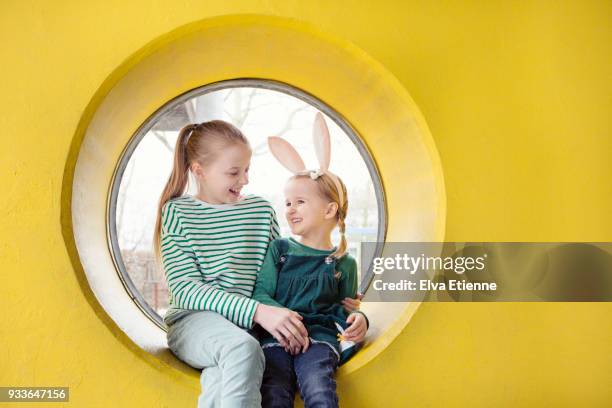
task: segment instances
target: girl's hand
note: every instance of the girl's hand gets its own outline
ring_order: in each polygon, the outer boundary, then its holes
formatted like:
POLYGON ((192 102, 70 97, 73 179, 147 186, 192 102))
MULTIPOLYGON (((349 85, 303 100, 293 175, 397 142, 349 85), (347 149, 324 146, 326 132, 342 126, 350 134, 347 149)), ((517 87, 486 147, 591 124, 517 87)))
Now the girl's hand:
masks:
MULTIPOLYGON (((307 347, 300 347, 299 345, 291 347, 292 346, 289 346, 285 347, 285 351, 289 354, 294 356, 301 353, 306 351, 309 348, 307 347)), ((309 341, 311 340, 307 339, 308 342, 311 342, 309 341)))
POLYGON ((289 347, 307 350, 309 345, 308 332, 301 321, 302 317, 297 313, 288 309, 265 305, 260 303, 255 310, 254 321, 259 324, 275 338, 285 348, 289 347))
POLYGON ((367 329, 367 323, 365 317, 360 313, 352 313, 348 316, 347 321, 348 327, 345 331, 343 336, 345 340, 357 342, 361 342, 364 340, 367 329))
POLYGON ((361 301, 362 297, 363 299, 363 294, 358 293, 355 299, 347 297, 343 300, 341 302, 344 307, 345 310, 349 313, 359 310, 361 301))

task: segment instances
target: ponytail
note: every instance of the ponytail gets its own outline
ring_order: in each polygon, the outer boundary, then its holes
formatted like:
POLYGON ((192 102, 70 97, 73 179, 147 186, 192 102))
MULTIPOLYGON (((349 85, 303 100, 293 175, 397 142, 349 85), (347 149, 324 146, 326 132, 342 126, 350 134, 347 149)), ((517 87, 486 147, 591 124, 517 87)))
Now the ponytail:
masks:
POLYGON ((161 240, 161 233, 162 227, 161 222, 163 207, 167 202, 184 194, 186 188, 188 184, 189 161, 187 159, 187 155, 186 151, 189 138, 198 125, 194 124, 189 124, 181 129, 176 144, 174 154, 174 161, 172 171, 162 193, 159 201, 153 240, 155 253, 158 260, 160 256, 161 240))

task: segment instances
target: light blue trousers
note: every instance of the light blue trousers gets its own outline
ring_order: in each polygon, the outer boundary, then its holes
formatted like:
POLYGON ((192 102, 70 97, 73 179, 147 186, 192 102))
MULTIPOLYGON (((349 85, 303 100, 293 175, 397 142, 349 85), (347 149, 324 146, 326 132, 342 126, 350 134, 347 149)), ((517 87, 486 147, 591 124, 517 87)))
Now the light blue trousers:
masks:
POLYGON ((204 369, 200 378, 202 391, 198 401, 198 408, 240 408, 261 407, 261 397, 260 390, 265 361, 259 342, 246 331, 237 326, 218 313, 206 311, 191 313, 170 326, 168 332, 168 344, 172 352, 180 359, 194 368, 204 369))

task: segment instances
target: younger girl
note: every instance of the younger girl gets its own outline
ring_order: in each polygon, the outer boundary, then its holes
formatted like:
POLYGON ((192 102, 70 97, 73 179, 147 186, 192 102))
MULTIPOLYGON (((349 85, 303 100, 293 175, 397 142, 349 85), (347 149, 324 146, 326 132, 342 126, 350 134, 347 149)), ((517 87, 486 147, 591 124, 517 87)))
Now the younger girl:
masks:
POLYGON ((264 305, 250 297, 270 241, 278 236, 278 226, 273 209, 268 202, 257 196, 241 196, 241 189, 247 184, 251 153, 249 143, 240 131, 229 123, 217 120, 186 126, 180 131, 175 150, 173 170, 160 199, 155 232, 156 253, 161 257, 170 293, 170 307, 164 319, 168 327, 168 344, 174 354, 191 366, 204 370, 201 376, 202 393, 199 399, 199 407, 259 407, 261 403, 260 386, 265 363, 259 343, 245 330, 258 323, 285 347, 308 347, 307 332, 298 313, 282 308, 264 305), (197 182, 198 190, 197 196, 184 196, 190 170, 197 182))
POLYGON ((277 159, 294 174, 285 186, 285 215, 291 230, 299 239, 275 239, 270 246, 258 278, 253 298, 265 304, 287 308, 299 312, 308 331, 310 347, 284 346, 265 332, 261 339, 266 362, 262 388, 262 407, 293 407, 295 391, 297 386, 306 407, 338 407, 334 374, 336 367, 354 353, 355 347, 346 349, 338 338, 339 330, 344 330, 341 340, 362 342, 367 329, 367 318, 359 312, 347 314, 341 303, 345 297, 354 298, 357 290, 357 270, 355 260, 346 253, 345 220, 348 207, 346 188, 341 180, 327 169, 329 165, 329 135, 322 115, 318 113, 315 122, 315 143, 320 169, 316 171, 306 171, 303 162, 291 145, 279 138, 269 138, 270 149, 277 159), (332 246, 331 233, 337 225, 340 229, 341 241, 338 248, 332 246))

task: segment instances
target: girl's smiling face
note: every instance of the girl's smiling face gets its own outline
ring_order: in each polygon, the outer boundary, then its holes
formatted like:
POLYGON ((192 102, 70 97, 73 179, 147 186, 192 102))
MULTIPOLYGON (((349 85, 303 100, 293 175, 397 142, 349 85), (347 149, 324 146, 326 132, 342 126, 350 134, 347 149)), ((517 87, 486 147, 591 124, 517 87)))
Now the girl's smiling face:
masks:
POLYGON ((289 180, 285 187, 285 216, 292 233, 302 237, 323 232, 329 234, 336 224, 335 219, 337 204, 329 202, 322 197, 317 182, 307 177, 297 177, 289 180))
POLYGON ((248 175, 251 157, 252 153, 250 147, 242 143, 233 143, 219 149, 214 159, 211 163, 204 167, 197 163, 193 163, 191 167, 193 173, 198 183, 198 198, 211 204, 215 204, 236 203, 241 197, 240 193, 243 187, 249 182, 248 175))

